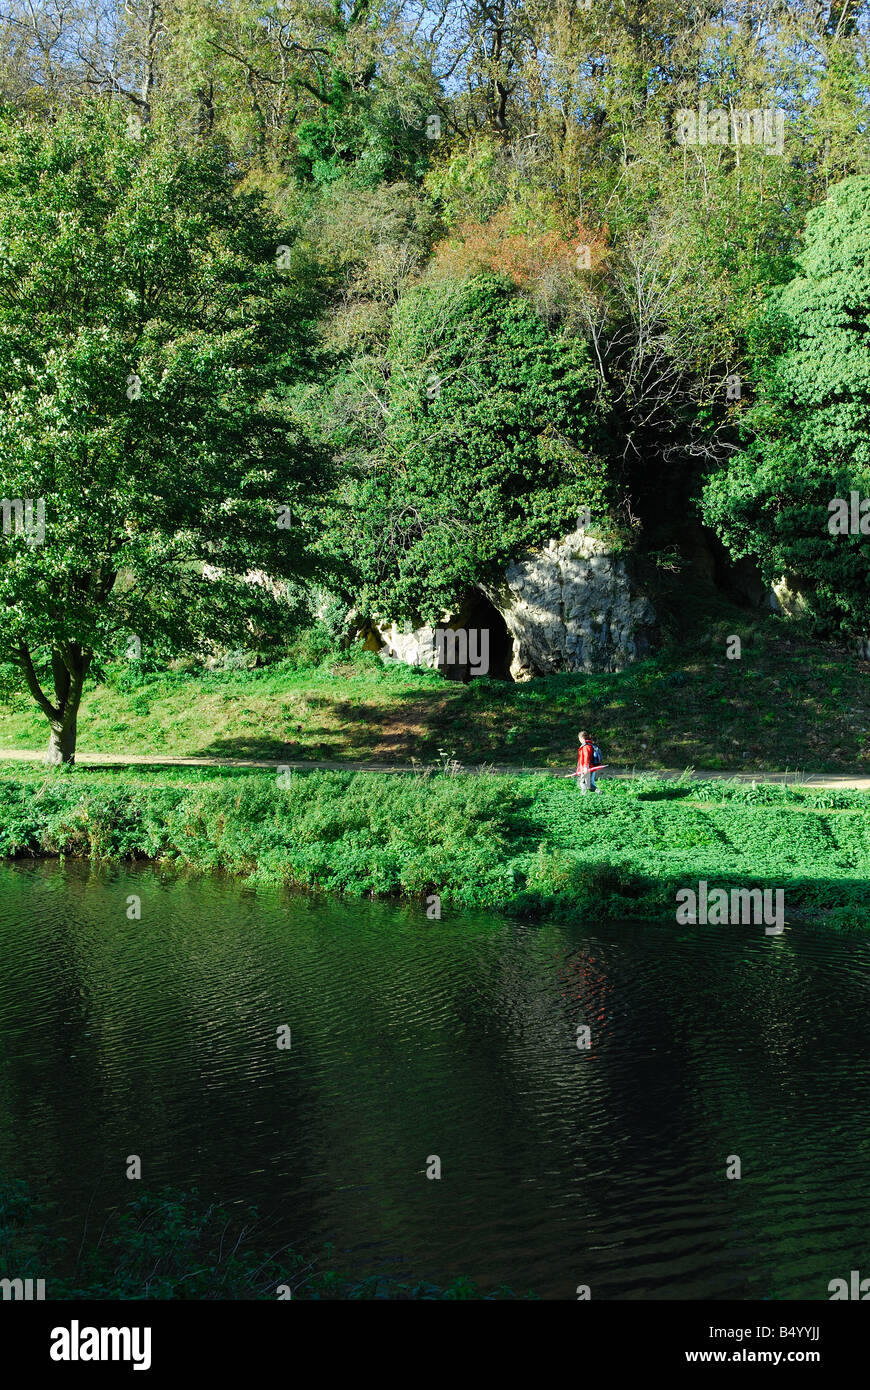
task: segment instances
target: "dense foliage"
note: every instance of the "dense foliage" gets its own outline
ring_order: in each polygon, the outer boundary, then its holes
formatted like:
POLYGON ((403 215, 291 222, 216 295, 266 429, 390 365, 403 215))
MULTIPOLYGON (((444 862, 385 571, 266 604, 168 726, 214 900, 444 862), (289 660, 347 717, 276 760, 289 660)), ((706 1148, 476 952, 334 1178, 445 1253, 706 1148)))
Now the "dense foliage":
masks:
POLYGON ((799 274, 774 296, 756 330, 755 357, 759 386, 758 402, 744 417, 749 446, 710 481, 705 494, 706 514, 735 553, 759 557, 769 581, 782 574, 793 576, 817 617, 865 632, 870 625, 870 504, 860 511, 870 492, 870 177, 847 178, 833 189, 825 203, 810 214, 799 274))
POLYGON ((585 342, 547 329, 530 305, 497 278, 478 276, 459 286, 429 285, 405 294, 397 309, 388 350, 389 372, 384 428, 367 445, 372 465, 348 488, 346 530, 347 572, 360 574, 356 601, 388 611, 421 614, 437 621, 442 611, 457 607, 469 587, 496 578, 499 568, 542 536, 575 527, 580 509, 602 516, 607 476, 600 457, 606 445, 595 400, 596 378, 585 342))
POLYGON ((626 917, 674 921, 676 890, 705 880, 712 886, 783 888, 789 921, 795 912, 821 916, 826 924, 845 929, 866 929, 865 887, 870 865, 864 794, 705 783, 669 786, 654 779, 604 783, 602 796, 580 798, 573 782, 563 778, 318 772, 289 774, 164 771, 127 776, 82 769, 75 777, 27 773, 0 781, 0 856, 59 854, 109 860, 147 858, 180 868, 223 870, 276 883, 363 896, 439 897, 445 910, 477 907, 578 922, 626 917))
POLYGON ((566 6, 559 0, 234 0, 105 0, 100 6, 12 0, 0 20, 0 345, 5 497, 51 499, 44 546, 6 535, 0 562, 3 649, 52 725, 57 757, 72 756, 79 691, 89 669, 129 634, 167 649, 199 651, 293 621, 290 605, 278 620, 270 586, 248 582, 256 574, 303 579, 318 565, 334 599, 400 620, 440 615, 526 546, 546 541, 589 508, 594 525, 656 555, 693 549, 703 516, 734 555, 798 583, 829 634, 867 632, 867 549, 860 536, 830 537, 814 525, 827 489, 866 486, 866 233, 870 195, 868 3, 811 5, 804 0, 566 6))
POLYGON ((126 138, 117 108, 105 105, 68 113, 58 125, 0 126, 0 492, 30 510, 5 516, 0 583, 0 657, 15 665, 50 723, 57 760, 74 752, 77 714, 83 684, 95 660, 117 653, 122 638, 171 650, 248 633, 252 621, 276 608, 270 587, 244 581, 253 566, 276 578, 313 570, 304 521, 319 459, 281 400, 284 365, 300 340, 299 286, 283 284, 274 260, 277 230, 256 194, 235 195, 225 156, 213 145, 184 154, 156 141, 126 138), (285 512, 293 514, 293 528, 278 526, 285 512))

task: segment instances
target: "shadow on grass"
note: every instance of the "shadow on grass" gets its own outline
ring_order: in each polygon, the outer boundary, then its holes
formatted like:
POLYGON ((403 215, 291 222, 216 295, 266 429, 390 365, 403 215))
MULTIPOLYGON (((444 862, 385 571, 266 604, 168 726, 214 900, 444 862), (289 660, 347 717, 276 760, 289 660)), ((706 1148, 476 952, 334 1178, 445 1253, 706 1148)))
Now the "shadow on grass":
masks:
POLYGON ((689 786, 670 787, 664 786, 660 789, 644 790, 634 793, 635 799, 642 801, 654 802, 680 800, 693 796, 693 788, 689 786))
POLYGON ((732 912, 732 893, 744 891, 783 892, 783 929, 769 933, 772 940, 794 925, 809 924, 837 931, 866 933, 870 928, 870 916, 865 905, 864 879, 844 880, 780 875, 775 879, 713 873, 702 869, 659 878, 633 870, 629 865, 598 860, 574 865, 566 872, 557 867, 550 882, 535 883, 532 877, 505 911, 511 917, 584 925, 597 922, 633 921, 680 926, 681 930, 702 931, 719 927, 767 935, 767 922, 762 913, 763 898, 746 907, 738 900, 732 912), (706 884, 706 898, 712 918, 715 890, 722 889, 728 894, 724 921, 677 923, 678 893, 689 889, 698 892, 702 879, 706 884))
POLYGON ((284 738, 246 734, 213 738, 196 749, 192 756, 235 757, 274 757, 278 760, 308 759, 359 760, 378 756, 387 759, 433 758, 445 741, 450 739, 459 720, 449 712, 458 702, 454 691, 439 692, 423 705, 416 696, 414 701, 392 706, 369 703, 351 705, 344 699, 308 698, 308 709, 319 713, 326 727, 284 738), (332 727, 343 722, 346 729, 332 727))
POLYGON ((699 661, 689 684, 676 695, 669 681, 673 674, 658 661, 643 662, 623 673, 553 675, 516 685, 480 680, 464 686, 445 681, 443 688, 387 696, 389 703, 349 700, 346 693, 306 695, 306 716, 314 727, 298 729, 290 719, 281 738, 275 732, 204 735, 194 755, 345 759, 433 757, 443 747, 464 762, 571 763, 576 755, 576 730, 583 721, 592 727, 610 762, 625 766, 653 760, 658 766, 723 768, 738 764, 755 773, 799 766, 806 773, 870 770, 870 761, 847 705, 859 706, 862 697, 856 692, 838 701, 834 712, 808 692, 787 707, 772 676, 751 689, 735 685, 724 706, 709 693, 705 661, 699 661))

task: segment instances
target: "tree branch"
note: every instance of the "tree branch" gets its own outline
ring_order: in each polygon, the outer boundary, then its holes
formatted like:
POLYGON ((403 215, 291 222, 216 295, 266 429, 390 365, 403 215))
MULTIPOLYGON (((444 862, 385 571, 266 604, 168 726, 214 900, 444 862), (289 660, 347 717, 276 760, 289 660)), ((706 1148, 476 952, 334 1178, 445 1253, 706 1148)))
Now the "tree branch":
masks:
POLYGON ((30 652, 25 643, 21 643, 18 648, 17 662, 23 669, 28 688, 36 703, 49 719, 58 722, 61 718, 61 712, 54 707, 44 694, 34 668, 30 652))

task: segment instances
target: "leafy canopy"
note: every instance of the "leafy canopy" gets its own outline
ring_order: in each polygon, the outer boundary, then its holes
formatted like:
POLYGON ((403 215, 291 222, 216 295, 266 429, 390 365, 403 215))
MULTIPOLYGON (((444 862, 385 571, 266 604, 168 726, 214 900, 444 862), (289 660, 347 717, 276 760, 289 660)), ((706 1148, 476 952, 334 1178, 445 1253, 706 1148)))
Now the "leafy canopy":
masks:
POLYGON ((306 297, 288 251, 277 258, 278 230, 256 196, 235 194, 225 154, 217 145, 181 152, 147 134, 130 139, 119 108, 103 103, 68 112, 54 126, 0 122, 0 493, 7 499, 44 499, 45 533, 41 543, 15 531, 0 538, 0 657, 27 666, 59 657, 69 671, 115 650, 123 633, 173 649, 239 636, 275 608, 272 592, 244 578, 254 569, 281 578, 315 569, 306 522, 321 463, 284 404, 285 385, 302 365, 306 297), (292 528, 276 525, 280 509, 293 509, 292 528))
POLYGON ((831 534, 829 504, 835 497, 848 501, 853 490, 870 497, 870 177, 862 175, 844 179, 808 217, 804 253, 798 258, 801 272, 770 299, 754 333, 754 358, 759 400, 744 418, 751 439, 735 460, 709 480, 704 493, 705 515, 735 556, 755 556, 768 581, 784 575, 796 578, 818 620, 862 630, 870 628, 870 535, 831 534))
POLYGON ((491 580, 522 550, 574 527, 582 508, 601 516, 607 496, 606 443, 597 395, 598 378, 585 343, 550 329, 511 285, 495 276, 477 276, 465 282, 429 282, 406 293, 396 310, 388 352, 389 380, 377 447, 349 490, 347 534, 354 563, 373 582, 361 595, 362 607, 381 604, 391 614, 434 618, 458 602, 466 588, 491 580))

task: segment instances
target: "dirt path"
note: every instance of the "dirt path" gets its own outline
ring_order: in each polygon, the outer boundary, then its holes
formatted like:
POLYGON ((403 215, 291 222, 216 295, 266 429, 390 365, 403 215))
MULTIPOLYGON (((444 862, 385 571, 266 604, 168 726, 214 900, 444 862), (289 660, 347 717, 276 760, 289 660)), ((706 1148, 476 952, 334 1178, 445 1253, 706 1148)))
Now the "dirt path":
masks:
MULTIPOLYGON (((79 765, 109 768, 118 767, 210 767, 275 769, 279 766, 301 771, 318 770, 363 771, 389 773, 412 773, 438 764, 418 762, 393 763, 365 761, 296 760, 279 763, 276 759, 231 759, 223 758, 80 753, 76 758, 79 765)), ((844 774, 806 774, 798 772, 725 772, 692 769, 692 780, 736 779, 745 783, 790 783, 820 788, 870 790, 870 775, 844 774)), ((565 769, 485 763, 463 766, 462 770, 472 774, 493 773, 503 775, 565 775, 565 769)), ((668 780, 684 775, 680 769, 652 769, 611 767, 606 777, 628 778, 642 774, 668 780)), ((0 761, 42 762, 42 752, 31 750, 0 750, 0 761)))

